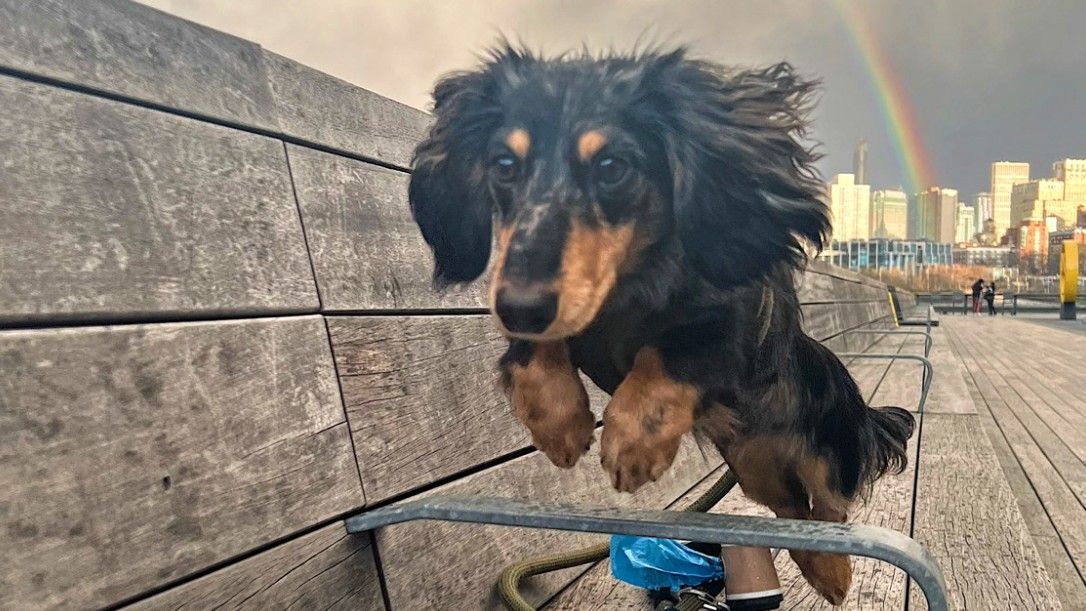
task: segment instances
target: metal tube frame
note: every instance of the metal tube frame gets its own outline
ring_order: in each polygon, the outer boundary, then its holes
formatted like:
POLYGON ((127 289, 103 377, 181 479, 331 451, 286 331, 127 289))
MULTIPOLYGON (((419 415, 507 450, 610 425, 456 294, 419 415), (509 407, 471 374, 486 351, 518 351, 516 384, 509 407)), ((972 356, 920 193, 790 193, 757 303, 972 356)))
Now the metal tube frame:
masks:
MULTIPOLYGON (((345 520, 346 531, 350 534, 360 534, 396 524, 420 520, 433 520, 594 533, 619 534, 757 547, 809 550, 871 557, 894 565, 907 573, 921 589, 931 611, 949 611, 946 583, 938 564, 927 550, 908 536, 886 528, 867 525, 690 512, 631 509, 522 501, 502 498, 440 495, 369 510, 345 520)), ((920 361, 925 368, 918 411, 923 412, 933 376, 933 366, 926 357, 904 354, 843 353, 837 356, 848 358, 920 361)))
POLYGON ((930 331, 908 330, 851 330, 843 333, 842 335, 856 334, 879 335, 889 334, 898 335, 923 335, 925 338, 925 346, 924 357, 930 356, 930 352, 933 342, 933 338, 930 331))

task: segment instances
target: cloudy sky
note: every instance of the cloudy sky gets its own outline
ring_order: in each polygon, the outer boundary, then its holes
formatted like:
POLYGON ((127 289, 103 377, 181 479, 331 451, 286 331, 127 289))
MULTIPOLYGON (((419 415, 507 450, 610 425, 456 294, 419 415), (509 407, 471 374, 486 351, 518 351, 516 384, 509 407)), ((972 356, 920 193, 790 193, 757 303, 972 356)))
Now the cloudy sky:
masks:
POLYGON ((1053 159, 1086 154, 1086 0, 865 0, 576 0, 442 0, 144 0, 146 4, 257 42, 267 48, 384 95, 426 109, 429 87, 440 74, 473 65, 476 53, 502 34, 550 52, 586 44, 591 48, 628 48, 640 38, 690 45, 699 56, 724 63, 761 64, 787 59, 804 73, 824 79, 824 90, 813 133, 827 155, 820 166, 826 175, 851 170, 853 146, 860 137, 869 141, 869 173, 874 186, 888 186, 906 182, 862 59, 848 35, 838 4, 853 1, 874 31, 909 96, 939 183, 969 193, 987 189, 992 160, 1029 160, 1034 178, 1048 176, 1053 159))

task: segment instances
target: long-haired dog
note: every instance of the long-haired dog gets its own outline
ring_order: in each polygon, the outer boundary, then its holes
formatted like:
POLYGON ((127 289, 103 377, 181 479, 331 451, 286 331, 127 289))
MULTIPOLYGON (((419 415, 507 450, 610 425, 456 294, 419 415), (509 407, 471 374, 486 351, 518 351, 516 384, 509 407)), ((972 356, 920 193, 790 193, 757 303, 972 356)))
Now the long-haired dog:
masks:
MULTIPOLYGON (((738 476, 743 492, 785 518, 845 521, 850 507, 885 471, 904 468, 913 417, 900 407, 869 408, 842 362, 801 330, 794 272, 805 264, 808 247, 820 248, 830 227, 821 183, 812 165, 818 156, 802 144, 814 83, 798 77, 787 63, 754 70, 734 70, 688 58, 683 50, 597 57, 585 55, 543 59, 504 44, 476 70, 444 77, 433 90, 435 123, 416 151, 409 196, 413 216, 434 254, 437 285, 472 282, 491 265, 490 307, 510 346, 500 363, 501 377, 518 418, 531 432, 535 445, 560 467, 571 467, 592 443, 595 425, 578 369, 611 395, 601 438, 602 463, 617 490, 630 491, 661 476, 673 462, 683 436, 692 432, 711 441, 738 476)), ((849 557, 795 550, 791 555, 810 583, 832 603, 841 604, 851 581, 849 557)))

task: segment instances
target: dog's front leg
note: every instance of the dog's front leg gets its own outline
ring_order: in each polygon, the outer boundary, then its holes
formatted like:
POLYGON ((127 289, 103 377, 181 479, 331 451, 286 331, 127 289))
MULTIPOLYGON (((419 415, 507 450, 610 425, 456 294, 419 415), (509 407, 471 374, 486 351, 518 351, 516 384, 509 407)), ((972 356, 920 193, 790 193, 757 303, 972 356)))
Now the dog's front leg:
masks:
POLYGON ((647 482, 657 480, 672 464, 684 435, 692 429, 696 407, 700 399, 700 394, 696 387, 676 380, 667 373, 660 352, 652 347, 643 347, 636 355, 633 367, 616 389, 605 412, 601 446, 601 459, 604 469, 609 473, 614 487, 619 491, 632 492, 647 482))
POLYGON ((570 359, 568 347, 564 341, 548 342, 531 342, 514 339, 501 361, 502 383, 514 407, 515 415, 530 431, 534 445, 540 450, 558 467, 571 468, 592 444, 596 419, 590 411, 587 393, 570 359))

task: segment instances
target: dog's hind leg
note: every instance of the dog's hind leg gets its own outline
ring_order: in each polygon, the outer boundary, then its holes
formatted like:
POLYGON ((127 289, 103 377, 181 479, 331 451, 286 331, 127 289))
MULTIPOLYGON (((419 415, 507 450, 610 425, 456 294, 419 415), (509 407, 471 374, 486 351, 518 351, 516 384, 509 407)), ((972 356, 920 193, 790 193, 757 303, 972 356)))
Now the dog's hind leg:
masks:
MULTIPOLYGON (((827 464, 824 460, 810 455, 801 439, 787 435, 766 435, 737 440, 726 449, 725 457, 730 467, 736 470, 741 488, 748 497, 768 507, 780 518, 843 522, 847 520, 848 501, 834 492, 829 484, 827 464)), ((789 550, 789 554, 811 586, 833 605, 842 605, 851 583, 851 564, 849 556, 811 551, 789 550)))
POLYGON ((531 431, 533 444, 558 467, 571 468, 589 448, 594 438, 595 418, 590 410, 587 393, 570 359, 568 347, 564 342, 533 343, 518 340, 511 342, 510 347, 501 360, 502 383, 513 405, 516 417, 531 431))

